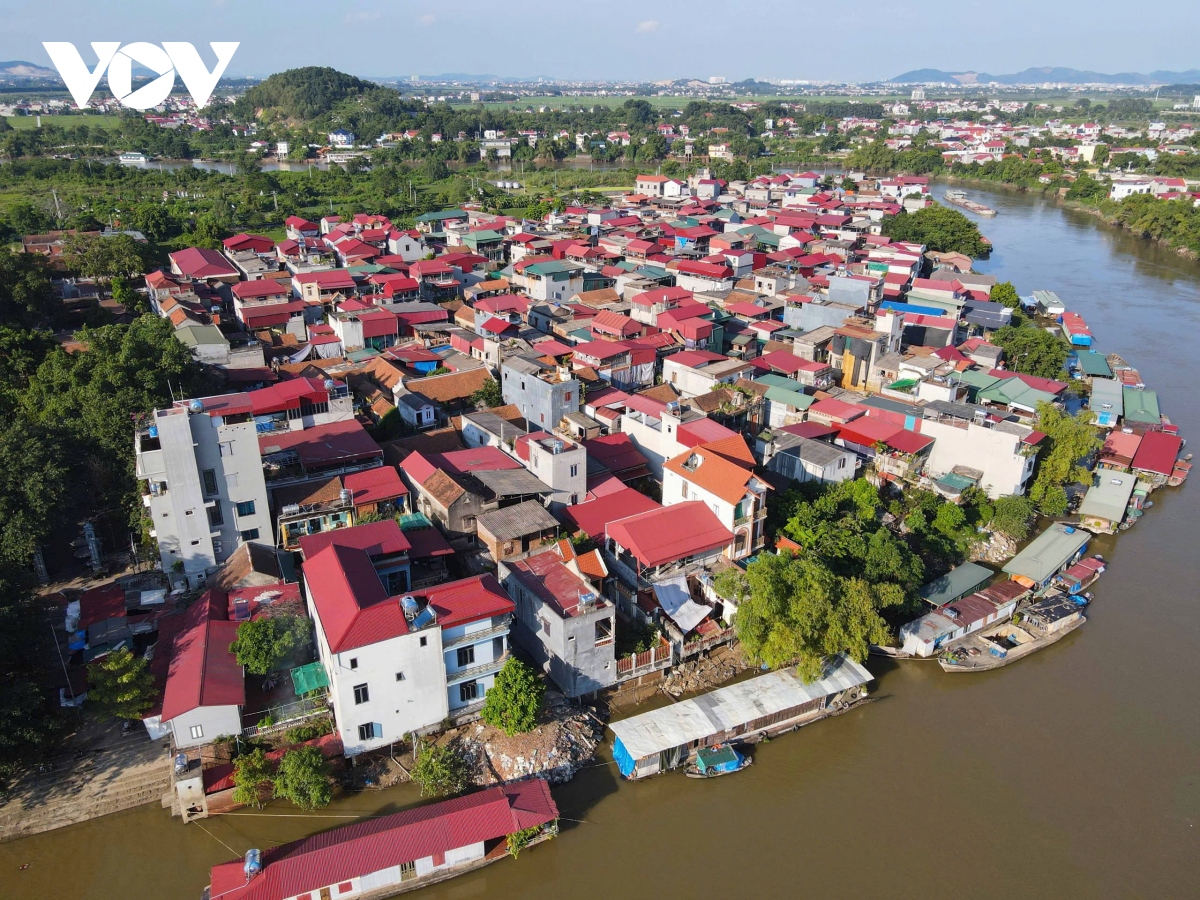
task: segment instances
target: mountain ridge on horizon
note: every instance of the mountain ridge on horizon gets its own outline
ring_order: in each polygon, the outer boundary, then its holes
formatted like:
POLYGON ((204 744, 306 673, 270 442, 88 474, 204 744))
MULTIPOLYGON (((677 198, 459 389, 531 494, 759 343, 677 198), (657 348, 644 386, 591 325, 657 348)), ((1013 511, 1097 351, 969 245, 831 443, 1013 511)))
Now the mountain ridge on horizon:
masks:
POLYGON ((1181 71, 1157 70, 1148 74, 1129 72, 1110 74, 1064 67, 1031 67, 1019 72, 1002 75, 971 71, 951 71, 929 68, 911 70, 889 79, 888 83, 936 83, 959 84, 965 86, 995 83, 1008 85, 1050 83, 1143 85, 1200 82, 1200 68, 1181 71))

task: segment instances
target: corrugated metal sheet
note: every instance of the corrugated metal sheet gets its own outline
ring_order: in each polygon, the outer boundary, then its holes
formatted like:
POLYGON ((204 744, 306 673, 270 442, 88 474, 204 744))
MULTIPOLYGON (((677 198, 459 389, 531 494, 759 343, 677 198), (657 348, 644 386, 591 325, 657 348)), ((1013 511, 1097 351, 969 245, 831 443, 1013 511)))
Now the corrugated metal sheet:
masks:
POLYGON ((694 741, 699 741, 749 722, 867 683, 873 677, 864 667, 842 654, 829 661, 821 679, 807 684, 798 677, 794 669, 787 669, 760 676, 671 706, 612 723, 608 725, 633 759, 642 759, 694 741))

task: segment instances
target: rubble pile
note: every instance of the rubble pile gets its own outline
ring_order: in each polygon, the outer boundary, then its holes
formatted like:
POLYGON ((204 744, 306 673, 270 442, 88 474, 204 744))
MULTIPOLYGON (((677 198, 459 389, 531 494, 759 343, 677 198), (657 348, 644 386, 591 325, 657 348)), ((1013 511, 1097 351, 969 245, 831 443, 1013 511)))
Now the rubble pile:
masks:
POLYGON ((1010 538, 998 532, 993 532, 988 535, 988 540, 979 543, 974 546, 970 555, 972 561, 1000 564, 1005 562, 1015 555, 1017 551, 1017 543, 1010 538))
POLYGON ((740 649, 740 645, 718 647, 706 656, 702 656, 678 666, 665 677, 661 685, 662 692, 677 698, 687 694, 709 690, 728 681, 748 667, 740 649))
POLYGON ((508 736, 500 730, 481 723, 474 723, 454 730, 453 742, 474 771, 474 784, 484 786, 540 775, 553 784, 565 783, 594 758, 595 749, 603 736, 604 724, 592 708, 573 703, 560 695, 548 694, 541 724, 531 732, 508 736))

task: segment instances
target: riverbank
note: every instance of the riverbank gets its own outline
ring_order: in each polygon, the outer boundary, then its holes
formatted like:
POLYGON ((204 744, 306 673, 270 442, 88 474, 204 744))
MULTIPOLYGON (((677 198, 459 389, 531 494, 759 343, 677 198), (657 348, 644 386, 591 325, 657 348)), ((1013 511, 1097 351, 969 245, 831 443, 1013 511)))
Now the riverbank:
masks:
MULTIPOLYGON (((1167 238, 1156 236, 1145 230, 1140 231, 1110 212, 1106 212, 1099 203, 1066 199, 1064 189, 1046 185, 1037 187, 978 178, 971 178, 947 174, 931 176, 932 182, 1038 196, 1066 209, 1082 212, 1100 219, 1105 225, 1122 230, 1134 236, 1162 247, 1190 261, 1200 261, 1200 252, 1186 246, 1178 245, 1167 238)), ((1185 201, 1159 201, 1165 203, 1181 203, 1185 201)), ((1101 201, 1105 203, 1115 204, 1120 201, 1101 201)))

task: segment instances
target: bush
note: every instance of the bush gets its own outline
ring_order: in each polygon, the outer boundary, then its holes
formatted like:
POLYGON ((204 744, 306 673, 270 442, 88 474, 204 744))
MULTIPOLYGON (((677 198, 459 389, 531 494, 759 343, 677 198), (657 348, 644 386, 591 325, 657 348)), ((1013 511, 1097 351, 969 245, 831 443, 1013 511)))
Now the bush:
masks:
POLYGON ((465 762, 450 746, 421 743, 416 749, 418 755, 411 773, 412 779, 420 785, 421 796, 450 797, 463 793, 469 784, 470 774, 465 762))
POLYGON ((120 649, 95 660, 88 666, 89 698, 97 707, 99 715, 103 718, 139 719, 154 703, 156 689, 153 675, 149 672, 145 658, 133 655, 128 649, 120 649))
POLYGON ((508 735, 531 731, 536 726, 545 691, 545 685, 534 670, 515 658, 509 660, 496 676, 494 685, 487 693, 481 717, 485 723, 501 729, 508 735))
POLYGON ((327 806, 333 798, 329 775, 329 763, 317 747, 309 746, 287 751, 282 758, 274 781, 275 795, 287 800, 304 809, 314 809, 327 806))
POLYGON ((265 800, 269 800, 274 792, 274 766, 261 747, 255 749, 238 757, 234 763, 234 774, 233 778, 235 786, 233 797, 234 802, 247 806, 254 806, 261 809, 265 800))
POLYGON ((285 742, 289 744, 297 744, 316 739, 331 732, 331 722, 327 719, 322 719, 316 722, 296 726, 286 731, 284 735, 285 742))
POLYGON ((312 621, 305 617, 290 615, 276 615, 248 621, 239 625, 236 638, 229 648, 236 656, 238 661, 250 674, 263 675, 276 670, 308 645, 312 629, 312 621))

